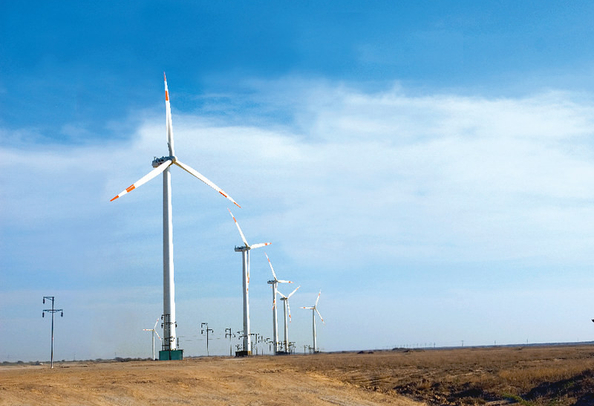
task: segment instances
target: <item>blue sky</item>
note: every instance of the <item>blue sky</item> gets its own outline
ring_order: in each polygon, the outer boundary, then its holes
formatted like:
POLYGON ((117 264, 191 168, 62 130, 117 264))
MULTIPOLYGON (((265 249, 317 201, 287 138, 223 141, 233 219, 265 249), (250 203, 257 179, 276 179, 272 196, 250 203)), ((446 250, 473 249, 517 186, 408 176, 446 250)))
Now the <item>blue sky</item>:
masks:
MULTIPOLYGON (((113 203, 109 199, 149 171, 153 157, 166 154, 163 72, 167 72, 178 158, 214 181, 243 206, 233 211, 249 242, 273 242, 266 250, 279 276, 303 286, 291 299, 293 318, 289 333, 300 349, 311 342, 311 313, 298 307, 312 305, 321 288, 319 308, 327 323, 317 329, 322 350, 389 348, 401 345, 471 345, 591 340, 594 247, 594 41, 591 3, 434 1, 396 2, 102 2, 91 5, 67 2, 15 2, 3 5, 0 17, 0 266, 0 360, 33 360, 49 358, 49 321, 41 318, 42 296, 54 295, 65 316, 56 323, 56 358, 149 357, 151 335, 144 332, 161 313, 161 181, 156 179, 113 203)), ((173 168, 174 235, 179 336, 187 355, 204 355, 205 343, 198 329, 203 321, 216 330, 210 353, 227 353, 224 328, 241 329, 241 256, 232 250, 241 241, 223 199, 191 176, 173 168)), ((271 336, 269 269, 262 248, 252 252, 251 315, 253 331, 271 336)))

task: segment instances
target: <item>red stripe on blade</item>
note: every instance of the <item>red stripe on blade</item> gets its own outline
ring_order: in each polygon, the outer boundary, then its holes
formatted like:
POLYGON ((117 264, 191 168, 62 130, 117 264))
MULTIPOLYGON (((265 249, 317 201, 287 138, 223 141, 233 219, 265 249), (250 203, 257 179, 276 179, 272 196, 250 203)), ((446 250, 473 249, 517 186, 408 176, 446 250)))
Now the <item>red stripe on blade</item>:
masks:
POLYGON ((132 185, 125 190, 128 192, 130 192, 136 188, 134 187, 136 186, 132 185))

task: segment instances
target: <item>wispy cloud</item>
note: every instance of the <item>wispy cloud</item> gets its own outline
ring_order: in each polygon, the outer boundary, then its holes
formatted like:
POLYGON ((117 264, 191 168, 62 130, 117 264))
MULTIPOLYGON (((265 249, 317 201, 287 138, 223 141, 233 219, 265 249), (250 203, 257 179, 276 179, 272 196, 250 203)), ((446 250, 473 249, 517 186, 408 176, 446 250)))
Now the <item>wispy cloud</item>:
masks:
POLYGON ((589 102, 571 94, 552 92, 515 99, 491 99, 451 95, 409 96, 400 88, 372 95, 340 87, 325 88, 322 97, 317 88, 287 96, 306 105, 294 115, 307 115, 311 121, 289 137, 248 129, 240 139, 235 129, 219 128, 209 141, 225 148, 210 144, 207 149, 215 155, 228 153, 232 162, 244 164, 246 156, 259 163, 256 169, 248 162, 238 170, 250 179, 262 179, 262 183, 273 187, 258 187, 258 192, 285 196, 284 226, 295 228, 283 236, 302 245, 312 241, 308 227, 300 227, 306 220, 321 238, 310 244, 325 247, 339 235, 341 253, 311 248, 325 256, 362 260, 360 254, 404 255, 412 248, 413 257, 420 255, 442 259, 487 259, 541 256, 544 261, 568 261, 582 245, 581 259, 590 255, 581 242, 590 238, 589 228, 583 221, 587 203, 592 199, 592 135, 594 111, 589 102), (385 241, 392 250, 377 250, 379 241, 385 241), (565 232, 564 241, 556 241, 559 231, 565 232))
MULTIPOLYGON (((577 281, 586 276, 576 272, 592 262, 594 238, 594 164, 593 157, 594 111, 590 100, 578 94, 549 92, 518 98, 493 99, 452 94, 426 95, 410 94, 402 86, 373 93, 341 85, 287 82, 286 86, 272 83, 273 94, 262 83, 254 98, 266 113, 249 126, 238 125, 244 114, 258 111, 237 109, 233 127, 225 125, 210 106, 208 114, 179 115, 174 109, 173 121, 178 157, 222 187, 245 208, 236 214, 249 241, 273 241, 269 254, 285 277, 311 284, 307 289, 315 293, 319 287, 344 291, 394 292, 412 286, 408 269, 414 266, 427 291, 438 292, 438 284, 454 284, 456 278, 478 277, 475 268, 512 277, 519 266, 542 273, 567 267, 577 281), (279 123, 268 116, 274 100, 280 100, 286 121, 279 123)), ((2 239, 0 261, 4 290, 22 290, 56 287, 58 283, 85 291, 110 285, 160 287, 161 241, 161 182, 158 178, 113 204, 107 200, 149 171, 151 158, 165 153, 164 119, 139 112, 143 119, 126 142, 88 145, 37 146, 24 139, 15 146, 0 149, 2 195, 2 239)), ((191 286, 216 286, 226 297, 241 292, 222 281, 239 274, 240 260, 231 250, 239 238, 226 212, 226 202, 198 181, 182 171, 174 171, 174 219, 177 280, 191 286)), ((267 298, 267 264, 254 252, 254 283, 265 286, 253 293, 267 298)), ((492 290, 505 292, 504 282, 494 280, 492 290)), ((397 306, 398 302, 383 295, 384 307, 397 306)), ((190 291, 177 296, 180 302, 192 300, 190 291)), ((352 309, 351 318, 365 318, 365 312, 352 309)), ((66 127, 73 138, 76 127, 66 127)))

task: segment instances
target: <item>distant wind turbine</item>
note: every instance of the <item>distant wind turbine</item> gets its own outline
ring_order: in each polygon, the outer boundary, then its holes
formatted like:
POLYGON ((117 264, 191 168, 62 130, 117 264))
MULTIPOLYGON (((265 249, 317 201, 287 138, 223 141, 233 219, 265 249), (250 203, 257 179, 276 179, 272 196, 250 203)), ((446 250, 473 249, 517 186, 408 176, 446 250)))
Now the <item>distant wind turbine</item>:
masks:
POLYGON ((159 318, 157 318, 156 322, 153 328, 151 329, 143 329, 143 331, 148 331, 152 332, 152 359, 154 360, 156 359, 155 340, 155 334, 159 339, 161 342, 161 338, 158 334, 156 330, 157 325, 159 321, 159 318))
POLYGON ((292 292, 286 296, 279 291, 278 292, 281 296, 281 301, 283 301, 284 313, 284 344, 285 352, 288 353, 290 352, 289 343, 288 322, 291 317, 290 311, 289 298, 301 287, 299 286, 292 292))
POLYGON ((244 245, 235 247, 235 252, 242 252, 242 264, 243 302, 243 351, 237 353, 240 355, 251 355, 251 350, 250 320, 249 311, 249 291, 250 269, 250 250, 266 246, 271 244, 270 242, 253 244, 254 245, 249 245, 237 221, 230 210, 228 210, 236 225, 244 245))
POLYGON ((167 143, 169 155, 154 159, 152 165, 154 169, 112 199, 112 201, 130 192, 163 173, 163 316, 163 351, 165 359, 183 359, 183 350, 177 350, 175 300, 173 249, 172 213, 171 192, 171 180, 170 167, 173 163, 197 178, 218 192, 239 207, 237 203, 221 189, 197 171, 179 161, 175 155, 170 103, 166 78, 164 74, 165 90, 167 143))
POLYGON ((275 354, 279 352, 278 326, 277 310, 276 301, 277 293, 277 289, 278 283, 292 283, 292 281, 278 280, 270 260, 266 253, 265 254, 267 258, 273 275, 273 279, 266 282, 272 286, 273 304, 272 308, 273 314, 273 345, 275 354))
POLYGON ((323 323, 325 324, 323 317, 322 317, 317 308, 321 293, 321 290, 318 295, 315 303, 314 306, 310 307, 302 307, 302 309, 312 310, 312 318, 313 340, 313 351, 314 353, 318 352, 317 349, 316 323, 315 318, 315 313, 317 313, 323 323))

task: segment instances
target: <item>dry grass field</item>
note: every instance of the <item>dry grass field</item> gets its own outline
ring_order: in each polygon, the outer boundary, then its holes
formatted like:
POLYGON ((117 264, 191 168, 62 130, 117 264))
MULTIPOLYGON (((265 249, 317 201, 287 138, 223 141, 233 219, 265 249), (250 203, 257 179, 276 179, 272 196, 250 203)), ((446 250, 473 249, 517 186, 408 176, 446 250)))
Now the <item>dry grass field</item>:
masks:
POLYGON ((509 347, 367 352, 284 356, 262 356, 239 359, 216 357, 167 362, 140 361, 120 362, 76 362, 58 363, 52 371, 47 365, 7 364, 0 366, 0 405, 285 405, 418 405, 423 403, 431 405, 502 405, 515 403, 528 406, 553 405, 594 405, 594 346, 509 347))

